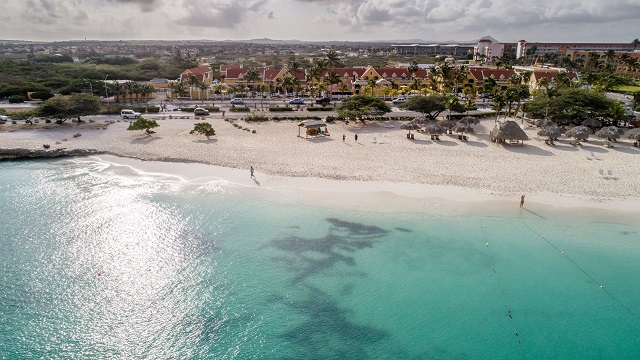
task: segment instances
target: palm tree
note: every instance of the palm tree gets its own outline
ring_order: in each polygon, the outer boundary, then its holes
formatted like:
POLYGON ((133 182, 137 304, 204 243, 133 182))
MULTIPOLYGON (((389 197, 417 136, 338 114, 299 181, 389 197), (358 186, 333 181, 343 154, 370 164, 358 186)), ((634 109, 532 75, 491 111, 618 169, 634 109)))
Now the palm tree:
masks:
POLYGON ((606 64, 609 64, 612 60, 616 58, 616 55, 614 50, 611 49, 605 52, 605 60, 606 64))
MULTIPOLYGON (((334 71, 331 71, 326 78, 326 82, 330 85, 336 85, 341 83, 343 81, 342 80, 339 74, 334 71)), ((331 99, 331 91, 329 91, 329 96, 331 99)))
POLYGON ((200 91, 200 96, 201 102, 204 102, 204 97, 202 94, 204 91, 207 96, 207 100, 208 98, 208 93, 205 91, 207 91, 209 87, 206 83, 202 82, 199 82, 198 87, 200 91))
POLYGON ((214 85, 213 86, 214 93, 219 93, 221 96, 221 101, 223 101, 223 93, 228 91, 228 87, 226 84, 222 83, 218 83, 214 85))
POLYGON ((135 90, 136 84, 136 83, 132 81, 127 81, 124 85, 125 91, 127 96, 129 96, 130 102, 131 104, 133 101, 133 95, 135 94, 136 88, 135 90))
POLYGON ((330 67, 339 67, 343 65, 341 60, 340 60, 338 55, 336 51, 332 50, 331 50, 326 54, 327 66, 330 67))
POLYGON ((374 90, 380 85, 378 85, 376 80, 374 79, 370 79, 368 80, 367 81, 367 86, 366 84, 367 89, 370 89, 370 93, 372 97, 374 94, 374 90))
POLYGON ((285 101, 286 102, 287 95, 289 88, 293 88, 294 84, 294 77, 290 76, 291 75, 286 75, 283 79, 281 84, 284 91, 285 101))
POLYGON ((633 40, 632 43, 634 46, 633 51, 635 52, 636 49, 639 44, 640 46, 640 40, 637 38, 633 40))
POLYGON ((145 84, 141 86, 139 91, 140 93, 144 98, 146 103, 148 100, 149 95, 155 92, 156 91, 154 87, 151 85, 149 84, 145 84))
POLYGON ((194 75, 190 75, 188 79, 187 80, 187 85, 188 83, 190 87, 189 91, 189 95, 191 99, 192 101, 193 99, 192 95, 193 91, 193 88, 198 86, 199 82, 198 78, 194 75))
POLYGON ((244 79, 247 83, 251 83, 251 90, 254 91, 255 83, 256 82, 260 80, 261 78, 260 74, 257 69, 253 68, 250 68, 244 75, 244 79))
POLYGON ((339 87, 339 91, 344 94, 344 93, 351 92, 351 88, 345 83, 341 83, 339 87))

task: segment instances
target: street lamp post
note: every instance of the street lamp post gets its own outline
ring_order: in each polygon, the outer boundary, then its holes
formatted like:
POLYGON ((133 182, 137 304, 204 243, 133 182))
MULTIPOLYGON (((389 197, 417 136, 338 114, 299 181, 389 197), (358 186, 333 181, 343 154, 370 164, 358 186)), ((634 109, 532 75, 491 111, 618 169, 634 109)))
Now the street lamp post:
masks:
POLYGON ((110 105, 108 97, 107 80, 107 79, 109 75, 107 74, 105 77, 104 83, 105 89, 105 100, 106 98, 108 109, 110 105))
POLYGON ((93 96, 93 91, 91 82, 89 80, 85 79, 84 78, 85 82, 87 82, 89 84, 91 93, 93 96))

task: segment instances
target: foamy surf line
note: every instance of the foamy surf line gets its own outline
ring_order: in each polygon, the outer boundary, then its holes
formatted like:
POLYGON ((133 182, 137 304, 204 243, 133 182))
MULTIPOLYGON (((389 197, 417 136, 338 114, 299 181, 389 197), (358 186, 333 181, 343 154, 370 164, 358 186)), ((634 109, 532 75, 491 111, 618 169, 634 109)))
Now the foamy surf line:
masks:
POLYGON ((418 212, 429 211, 482 212, 527 211, 531 212, 568 211, 610 218, 624 218, 637 216, 640 211, 640 198, 621 199, 607 199, 565 194, 545 193, 527 193, 524 210, 519 210, 520 193, 511 192, 498 193, 490 191, 469 188, 449 186, 388 182, 375 182, 340 180, 305 177, 288 177, 265 174, 256 169, 255 178, 250 177, 249 169, 237 169, 192 162, 175 162, 149 161, 111 155, 101 155, 91 157, 111 164, 129 167, 144 174, 152 174, 172 177, 180 181, 198 184, 214 182, 223 186, 232 186, 239 189, 261 189, 278 196, 286 193, 288 201, 300 201, 334 207, 382 212, 418 212))

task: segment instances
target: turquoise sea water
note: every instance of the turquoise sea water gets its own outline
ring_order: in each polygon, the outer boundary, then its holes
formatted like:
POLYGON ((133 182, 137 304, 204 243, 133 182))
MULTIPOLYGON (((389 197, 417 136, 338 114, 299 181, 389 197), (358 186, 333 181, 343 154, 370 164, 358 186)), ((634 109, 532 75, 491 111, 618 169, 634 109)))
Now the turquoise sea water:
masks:
POLYGON ((504 214, 490 213, 471 216, 468 211, 413 214, 395 214, 331 209, 288 201, 282 196, 262 196, 260 192, 221 186, 217 183, 189 184, 167 177, 137 173, 128 168, 88 159, 83 160, 0 162, 0 359, 100 359, 104 358, 217 359, 640 359, 640 225, 601 219, 573 212, 512 210, 504 214))

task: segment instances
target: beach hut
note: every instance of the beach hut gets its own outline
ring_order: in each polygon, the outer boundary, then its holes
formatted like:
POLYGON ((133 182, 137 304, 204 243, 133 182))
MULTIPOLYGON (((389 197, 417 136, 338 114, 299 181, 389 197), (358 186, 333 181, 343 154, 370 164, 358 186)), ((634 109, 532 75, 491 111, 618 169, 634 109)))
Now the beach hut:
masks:
POLYGON ((328 133, 327 125, 324 121, 320 120, 311 120, 307 121, 304 121, 298 124, 299 130, 298 137, 302 137, 301 134, 301 129, 304 128, 305 130, 305 138, 312 136, 318 137, 319 136, 330 136, 329 131, 328 133))
POLYGON ((528 140, 528 137, 525 132, 516 122, 512 120, 508 120, 501 123, 491 130, 490 135, 491 140, 498 143, 502 143, 506 142, 520 144, 521 140, 524 145, 524 140, 528 140))

